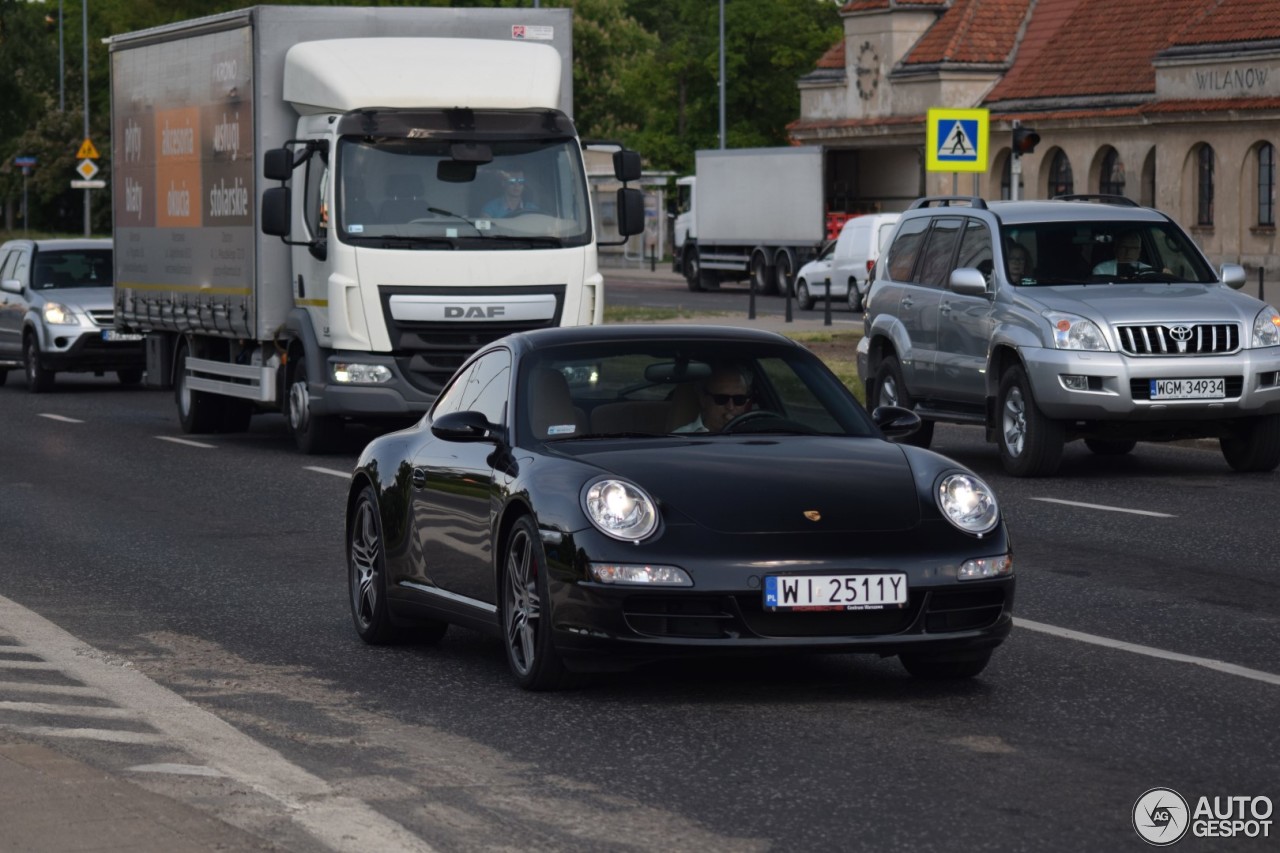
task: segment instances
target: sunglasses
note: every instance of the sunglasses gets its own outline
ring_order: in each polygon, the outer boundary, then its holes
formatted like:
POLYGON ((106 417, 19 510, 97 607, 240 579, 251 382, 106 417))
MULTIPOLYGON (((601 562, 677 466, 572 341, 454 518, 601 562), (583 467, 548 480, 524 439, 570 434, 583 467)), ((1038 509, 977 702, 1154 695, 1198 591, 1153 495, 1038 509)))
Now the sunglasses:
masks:
POLYGON ((708 393, 707 396, 717 405, 723 406, 732 402, 733 405, 738 407, 745 406, 751 399, 750 395, 742 394, 720 394, 708 393))
POLYGON ((508 184, 525 184, 525 178, 521 177, 513 177, 505 179, 508 184))

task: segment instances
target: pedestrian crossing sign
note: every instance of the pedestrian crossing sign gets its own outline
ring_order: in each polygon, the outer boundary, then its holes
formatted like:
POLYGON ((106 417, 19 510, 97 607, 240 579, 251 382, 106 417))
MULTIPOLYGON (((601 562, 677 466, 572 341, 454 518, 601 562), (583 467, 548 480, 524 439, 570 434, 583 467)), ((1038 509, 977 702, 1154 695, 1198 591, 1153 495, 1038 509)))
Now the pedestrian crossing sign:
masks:
POLYGON ((926 151, 927 157, 927 171, 960 172, 986 172, 989 157, 988 146, 989 111, 985 109, 935 109, 928 110, 926 151))

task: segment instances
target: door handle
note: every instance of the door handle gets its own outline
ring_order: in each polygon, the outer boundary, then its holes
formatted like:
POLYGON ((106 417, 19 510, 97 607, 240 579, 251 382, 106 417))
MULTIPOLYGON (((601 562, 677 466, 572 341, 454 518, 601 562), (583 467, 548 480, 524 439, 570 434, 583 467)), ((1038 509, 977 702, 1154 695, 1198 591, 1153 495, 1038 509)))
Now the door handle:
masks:
POLYGON ((419 467, 414 467, 412 471, 412 483, 415 488, 425 488, 427 481, 427 476, 425 470, 419 467))
POLYGON ((940 314, 948 315, 953 311, 949 302, 945 302, 940 305, 940 314))
POLYGON ((903 298, 900 304, 902 308, 906 309, 912 307, 914 303, 909 297, 903 297, 903 298))

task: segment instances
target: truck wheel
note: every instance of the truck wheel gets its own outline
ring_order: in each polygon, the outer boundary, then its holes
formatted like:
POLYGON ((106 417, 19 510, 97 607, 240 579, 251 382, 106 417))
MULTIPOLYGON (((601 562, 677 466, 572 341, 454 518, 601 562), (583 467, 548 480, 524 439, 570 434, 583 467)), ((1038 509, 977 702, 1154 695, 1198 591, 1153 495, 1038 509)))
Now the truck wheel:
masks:
POLYGON ((174 384, 175 398, 181 427, 184 432, 190 434, 210 433, 217 431, 218 423, 217 399, 207 392, 192 390, 188 385, 186 362, 190 354, 189 344, 184 341, 179 346, 175 367, 174 384))
POLYGON ((850 312, 859 312, 863 311, 863 298, 857 288, 856 279, 850 278, 848 284, 847 301, 850 312))
POLYGON ((1224 457, 1230 467, 1237 472, 1270 472, 1280 465, 1280 415, 1267 415, 1248 419, 1237 426, 1231 427, 1232 432, 1220 438, 1220 446, 1224 457))
POLYGON ((343 423, 339 418, 331 416, 316 416, 311 413, 307 368, 305 356, 299 356, 294 363, 286 399, 286 416, 289 428, 298 449, 304 454, 317 455, 332 452, 339 442, 343 431, 343 423))
POLYGON ((141 383, 143 376, 143 371, 139 369, 116 370, 116 375, 118 380, 122 385, 131 386, 137 385, 141 383))
POLYGON ((813 307, 814 301, 811 294, 806 280, 800 279, 796 286, 796 296, 797 306, 802 310, 809 310, 813 307))
POLYGON ((755 288, 757 294, 768 295, 776 293, 776 285, 775 272, 769 264, 766 256, 762 253, 758 253, 752 256, 749 269, 751 285, 755 288))
POLYGON ((24 345, 24 359, 28 390, 32 393, 43 393, 50 390, 54 382, 55 372, 47 369, 41 364, 39 346, 34 334, 28 336, 24 345))
POLYGON ((685 260, 684 267, 688 289, 693 292, 700 292, 702 288, 701 277, 701 266, 696 249, 690 249, 687 257, 685 260))
MULTIPOLYGON (((881 361, 876 374, 874 406, 897 406, 909 409, 914 407, 906 386, 900 365, 895 356, 886 356, 881 361)), ((916 432, 891 441, 926 448, 931 444, 934 428, 934 421, 922 419, 921 426, 916 432)))
POLYGON ((777 293, 786 296, 792 293, 794 271, 792 257, 788 252, 779 252, 775 259, 775 280, 777 293))
POLYGON ((1016 365, 1006 370, 1000 382, 997 413, 998 441, 1002 464, 1008 474, 1017 477, 1037 477, 1051 475, 1058 469, 1065 441, 1065 430, 1062 423, 1045 416, 1036 405, 1027 377, 1021 366, 1016 365))

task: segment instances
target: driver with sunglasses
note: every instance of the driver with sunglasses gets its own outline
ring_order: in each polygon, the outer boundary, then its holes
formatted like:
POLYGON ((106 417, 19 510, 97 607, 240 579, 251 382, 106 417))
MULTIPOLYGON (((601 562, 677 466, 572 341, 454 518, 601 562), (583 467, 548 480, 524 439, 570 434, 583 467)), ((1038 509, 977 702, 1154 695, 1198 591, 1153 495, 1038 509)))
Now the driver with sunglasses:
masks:
POLYGON ((714 367, 711 375, 700 384, 699 393, 700 414, 694 421, 674 429, 674 433, 691 433, 720 432, 728 422, 750 410, 752 406, 752 386, 753 376, 750 370, 738 364, 723 364, 714 367))
POLYGON ((525 192, 526 182, 524 171, 517 169, 512 169, 502 172, 503 195, 492 199, 483 206, 481 214, 482 218, 493 219, 504 218, 526 212, 535 212, 539 210, 538 206, 526 198, 525 192))

